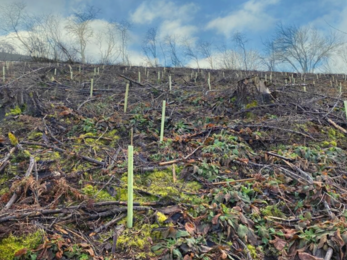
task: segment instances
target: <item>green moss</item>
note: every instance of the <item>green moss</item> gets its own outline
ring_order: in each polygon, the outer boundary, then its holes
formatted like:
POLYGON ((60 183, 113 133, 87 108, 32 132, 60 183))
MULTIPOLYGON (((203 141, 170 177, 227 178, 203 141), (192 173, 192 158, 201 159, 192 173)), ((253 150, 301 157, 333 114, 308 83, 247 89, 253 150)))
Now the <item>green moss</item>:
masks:
POLYGON ((34 131, 30 133, 27 138, 29 139, 27 140, 36 140, 41 138, 43 134, 40 132, 39 132, 34 131))
POLYGON ((10 112, 5 114, 5 116, 16 115, 20 115, 22 112, 21 108, 17 105, 14 107, 16 108, 10 109, 10 112))
POLYGON ((254 108, 252 107, 257 107, 258 105, 257 101, 256 100, 252 101, 252 102, 247 104, 245 107, 247 109, 254 108))
POLYGON ((0 196, 1 196, 9 192, 9 188, 8 187, 4 187, 6 188, 0 189, 0 196))
POLYGON ((20 237, 16 237, 12 235, 11 234, 8 238, 4 238, 0 243, 0 259, 5 260, 9 259, 9 260, 14 258, 15 253, 22 249, 26 248, 26 249, 30 250, 34 249, 41 243, 43 235, 43 231, 38 230, 34 233, 25 235, 25 236, 20 237))
POLYGON ((142 254, 142 259, 153 255, 150 250, 150 241, 156 240, 156 235, 151 231, 155 228, 159 228, 157 224, 144 224, 140 223, 135 224, 134 228, 130 229, 125 229, 121 236, 118 237, 117 242, 117 247, 125 251, 131 250, 134 251, 138 251, 137 257, 140 257, 142 254))
POLYGON ((53 151, 49 151, 45 153, 42 153, 38 156, 35 157, 36 160, 59 160, 61 157, 59 152, 53 151))
POLYGON ((266 208, 260 210, 263 215, 266 216, 267 216, 284 217, 285 215, 278 207, 277 205, 272 205, 265 207, 266 208))
MULTIPOLYGON (((190 192, 197 192, 202 187, 199 183, 194 181, 188 182, 183 180, 179 180, 175 183, 173 182, 172 171, 169 169, 162 171, 156 171, 151 173, 138 175, 134 180, 134 201, 138 202, 142 202, 157 201, 159 196, 162 198, 169 198, 172 200, 177 200, 190 201, 197 198, 199 196, 185 195, 184 192, 192 193, 190 192), (140 192, 136 192, 137 190, 141 190, 157 196, 152 196, 144 195, 140 192)), ((117 191, 117 199, 123 201, 127 201, 127 173, 124 173, 120 179, 123 185, 117 191)), ((178 175, 181 170, 180 168, 176 168, 176 174, 178 175)))
POLYGON ((82 187, 82 192, 88 196, 94 198, 96 194, 96 199, 99 201, 106 201, 115 200, 115 198, 113 197, 107 192, 103 190, 99 191, 99 189, 98 188, 93 186, 89 184, 87 184, 83 189, 82 187))
POLYGON ((331 142, 327 141, 323 141, 321 144, 322 147, 330 147, 331 146, 336 147, 337 146, 337 142, 335 141, 329 141, 331 142))
POLYGON ((199 183, 195 181, 190 182, 186 183, 185 189, 189 190, 190 191, 195 192, 199 191, 202 187, 203 186, 199 183))
POLYGON ((157 219, 160 224, 164 224, 162 223, 164 222, 168 219, 165 214, 162 213, 158 211, 156 214, 157 215, 157 219))

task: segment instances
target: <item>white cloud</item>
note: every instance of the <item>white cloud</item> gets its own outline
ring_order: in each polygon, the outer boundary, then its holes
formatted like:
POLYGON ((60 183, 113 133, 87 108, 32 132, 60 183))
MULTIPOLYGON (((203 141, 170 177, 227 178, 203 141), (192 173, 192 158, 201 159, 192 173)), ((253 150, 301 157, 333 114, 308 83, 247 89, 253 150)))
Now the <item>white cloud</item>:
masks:
POLYGON ((279 2, 279 0, 248 0, 242 7, 242 9, 232 12, 228 15, 224 17, 219 17, 211 21, 207 24, 206 29, 212 29, 217 31, 218 33, 223 34, 228 38, 234 31, 241 31, 246 29, 252 31, 257 30, 266 30, 269 25, 273 23, 275 19, 266 13, 265 10, 267 6, 275 4, 279 2))
POLYGON ((174 37, 174 38, 179 41, 176 43, 179 43, 181 39, 182 40, 188 39, 192 39, 195 32, 196 34, 197 30, 197 27, 192 25, 182 25, 181 21, 177 20, 173 21, 164 21, 160 26, 158 32, 158 37, 163 39, 164 38, 169 35, 170 36, 174 37))
POLYGON ((175 20, 179 19, 180 20, 190 20, 192 13, 196 12, 198 7, 194 3, 189 3, 179 6, 174 3, 170 1, 162 0, 149 0, 141 3, 141 4, 131 15, 131 22, 139 24, 148 24, 157 18, 175 20))

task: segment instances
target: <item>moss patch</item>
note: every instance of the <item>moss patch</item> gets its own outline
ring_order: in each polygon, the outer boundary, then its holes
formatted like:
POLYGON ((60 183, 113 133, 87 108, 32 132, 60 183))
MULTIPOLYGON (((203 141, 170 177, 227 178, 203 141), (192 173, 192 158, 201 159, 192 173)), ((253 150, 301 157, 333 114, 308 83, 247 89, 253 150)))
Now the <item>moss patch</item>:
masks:
POLYGON ((96 200, 101 201, 106 201, 115 200, 115 198, 113 197, 107 192, 103 190, 99 191, 100 190, 96 187, 89 184, 87 184, 83 189, 82 187, 82 192, 88 196, 94 198, 96 194, 96 200))
POLYGON ((16 237, 12 235, 0 241, 0 259, 5 260, 9 259, 9 260, 14 258, 15 253, 22 249, 26 248, 28 250, 32 250, 36 248, 41 242, 43 237, 43 231, 36 231, 35 233, 26 235, 21 237, 16 237))

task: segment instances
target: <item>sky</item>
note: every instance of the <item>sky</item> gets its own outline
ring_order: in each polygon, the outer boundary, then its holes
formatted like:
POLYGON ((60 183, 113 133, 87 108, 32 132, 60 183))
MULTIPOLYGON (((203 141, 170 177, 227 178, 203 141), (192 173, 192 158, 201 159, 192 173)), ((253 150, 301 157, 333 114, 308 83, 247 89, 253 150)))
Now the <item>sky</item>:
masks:
MULTIPOLYGON (((193 0, 189 1, 177 0, 25 0, 28 12, 35 14, 57 14, 66 19, 75 11, 87 5, 92 5, 99 8, 100 12, 93 27, 97 32, 105 23, 126 21, 131 23, 130 36, 128 49, 130 59, 134 65, 142 65, 145 59, 142 49, 142 43, 148 28, 156 28, 159 37, 163 38, 168 35, 174 36, 179 46, 182 39, 189 40, 193 47, 200 41, 208 41, 212 43, 214 55, 218 55, 221 45, 232 45, 232 37, 235 32, 242 32, 247 37, 247 48, 260 51, 264 49, 263 42, 273 37, 276 27, 280 23, 286 26, 312 26, 324 33, 328 33, 333 30, 343 37, 347 36, 337 30, 347 31, 347 0, 250 0, 246 1, 236 0, 193 0)), ((340 60, 333 60, 331 65, 335 71, 344 70, 344 63, 340 60)), ((89 48, 90 58, 97 54, 93 50, 98 39, 94 39, 89 48)), ((0 5, 9 4, 14 0, 0 0, 0 5)), ((188 59, 184 63, 192 65, 188 59)), ((3 34, 0 38, 7 36, 3 34)))

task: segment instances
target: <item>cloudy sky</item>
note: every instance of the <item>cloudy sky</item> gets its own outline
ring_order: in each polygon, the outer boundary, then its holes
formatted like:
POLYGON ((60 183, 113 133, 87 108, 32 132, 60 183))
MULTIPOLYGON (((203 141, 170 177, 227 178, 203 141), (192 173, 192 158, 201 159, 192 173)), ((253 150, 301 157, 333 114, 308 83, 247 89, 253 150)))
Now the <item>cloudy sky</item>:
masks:
MULTIPOLYGON (((262 42, 272 37, 279 21, 284 25, 313 26, 324 33, 328 32, 334 28, 347 32, 347 0, 251 0, 245 1, 233 0, 125 0, 25 0, 28 12, 39 14, 58 14, 67 19, 74 11, 88 4, 100 8, 100 13, 98 17, 98 23, 93 25, 95 29, 107 22, 129 21, 132 25, 129 46, 130 57, 134 63, 141 63, 144 59, 141 44, 148 29, 153 27, 157 28, 158 36, 163 38, 169 34, 177 39, 188 39, 193 45, 202 40, 213 42, 214 52, 218 53, 218 46, 229 45, 233 34, 237 32, 244 33, 248 39, 247 48, 263 51, 262 42)), ((1 5, 13 2, 13 0, 0 0, 1 5)), ((346 36, 341 33, 341 38, 346 36)))

